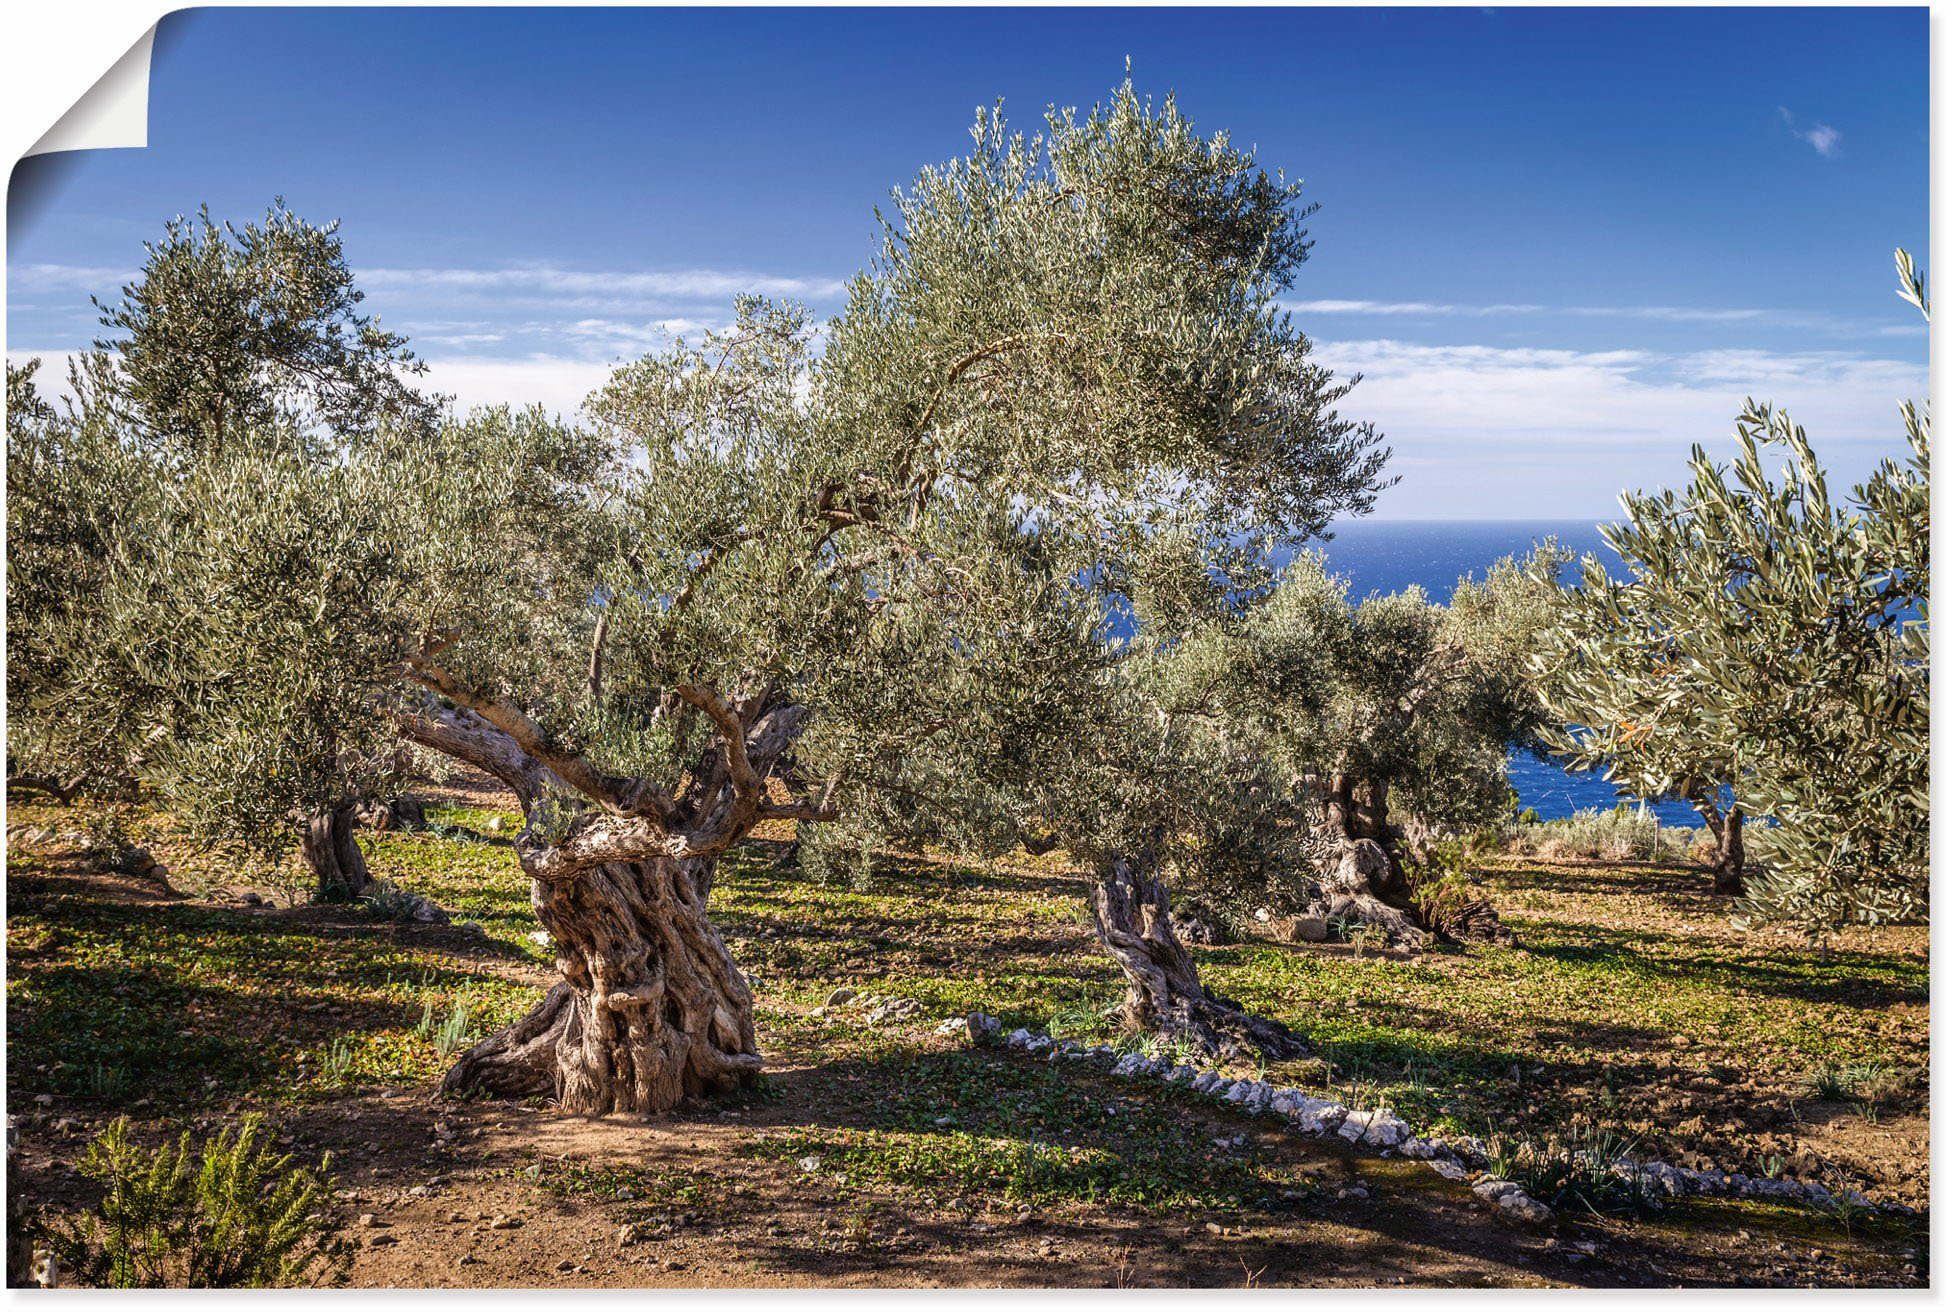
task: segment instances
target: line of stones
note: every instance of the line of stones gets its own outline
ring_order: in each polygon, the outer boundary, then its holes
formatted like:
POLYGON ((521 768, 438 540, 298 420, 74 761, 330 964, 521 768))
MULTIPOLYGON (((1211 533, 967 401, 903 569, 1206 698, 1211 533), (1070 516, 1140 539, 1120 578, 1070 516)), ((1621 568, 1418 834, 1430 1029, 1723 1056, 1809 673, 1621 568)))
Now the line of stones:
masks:
MULTIPOLYGON (((1315 1137, 1339 1136, 1351 1144, 1422 1161, 1444 1178, 1462 1183, 1491 1166, 1485 1142, 1473 1137, 1420 1136, 1388 1107, 1362 1111, 1288 1087, 1277 1088, 1257 1079, 1236 1079, 1133 1051, 1121 1056, 1108 1044, 1089 1048, 1073 1040, 1054 1040, 1047 1034, 1022 1028, 1000 1037, 1002 1046, 1055 1059, 1110 1061, 1112 1076, 1129 1079, 1155 1078, 1231 1104, 1250 1116, 1279 1116, 1295 1132, 1315 1137)), ((1610 1168, 1622 1179, 1636 1180, 1644 1196, 1660 1201, 1694 1195, 1751 1197, 1832 1207, 1838 1203, 1905 1216, 1917 1215, 1916 1209, 1899 1202, 1874 1202, 1856 1189, 1834 1192, 1820 1184, 1679 1166, 1622 1156, 1610 1168)), ((1551 1225, 1555 1214, 1515 1182, 1487 1176, 1470 1187, 1507 1220, 1537 1226, 1551 1225)), ((941 1022, 936 1033, 968 1037, 972 1042, 999 1041, 1000 1022, 980 1012, 941 1022)))

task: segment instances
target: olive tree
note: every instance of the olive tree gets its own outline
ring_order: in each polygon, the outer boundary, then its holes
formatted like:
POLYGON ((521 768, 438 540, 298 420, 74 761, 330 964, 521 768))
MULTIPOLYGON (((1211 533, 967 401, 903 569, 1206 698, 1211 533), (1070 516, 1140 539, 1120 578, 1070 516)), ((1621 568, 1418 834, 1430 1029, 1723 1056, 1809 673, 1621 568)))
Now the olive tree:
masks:
POLYGON ((902 785, 908 759, 931 752, 992 761, 988 778, 1011 780, 1022 765, 992 754, 1071 684, 1115 605, 1211 610, 1254 571, 1259 554, 1226 543, 1296 541, 1368 500, 1383 460, 1373 431, 1335 416, 1343 392, 1275 304, 1308 251, 1296 191, 1220 137, 1198 136, 1170 100, 1156 109, 1127 88, 1088 116, 1052 112, 1040 136, 1011 135, 997 113, 979 116, 971 151, 897 193, 874 261, 850 285, 845 311, 820 331, 795 307, 742 298, 730 327, 621 368, 588 403, 589 427, 566 428, 533 413, 483 412, 408 436, 389 424, 317 458, 293 436, 211 461, 166 495, 167 551, 109 572, 120 643, 167 635, 148 680, 199 736, 164 783, 185 806, 259 827, 336 795, 321 725, 355 750, 392 731, 490 772, 519 796, 526 819, 514 845, 564 976, 529 1015, 462 1055, 445 1087, 556 1096, 578 1111, 651 1111, 744 1082, 759 1068, 749 993, 707 910, 718 861, 764 822, 836 823, 902 785))
MULTIPOLYGON (((107 335, 70 367, 68 405, 57 411, 35 390, 35 365, 9 372, 9 752, 13 764, 69 793, 76 787, 118 788, 156 770, 185 734, 142 716, 102 714, 102 696, 128 704, 156 667, 152 649, 108 643, 106 572, 172 549, 169 495, 208 471, 276 449, 290 456, 333 461, 347 446, 430 429, 440 407, 409 384, 421 367, 400 338, 365 316, 334 225, 312 226, 277 202, 259 224, 219 224, 207 214, 171 220, 160 240, 147 244, 142 269, 113 306, 99 306, 107 335)), ((356 896, 370 880, 351 829, 358 802, 396 782, 395 752, 386 742, 321 743, 315 758, 341 765, 342 790, 305 818, 302 850, 323 897, 356 896)), ((153 714, 182 699, 161 694, 145 701, 153 714)))
MULTIPOLYGON (((1900 410, 1910 454, 1903 462, 1885 459, 1843 504, 1834 500, 1811 442, 1783 411, 1750 401, 1736 422, 1738 457, 1724 468, 1695 446, 1685 489, 1622 496, 1624 521, 1603 531, 1626 565, 1627 578, 1612 580, 1593 562, 1537 658, 1548 702, 1566 728, 1554 737, 1575 761, 1607 762, 1650 790, 1686 793, 1700 779, 1732 784, 1742 807, 1771 820, 1769 868, 1746 879, 1746 913, 1819 931, 1849 922, 1874 923, 1923 914, 1927 906, 1928 798, 1929 418, 1908 403, 1900 410), (1777 479, 1764 468, 1764 452, 1779 449, 1788 458, 1777 479)), ((1900 295, 1926 314, 1924 290, 1907 256, 1899 251, 1900 295)))
MULTIPOLYGON (((1676 652, 1668 636, 1669 616, 1656 586, 1617 588, 1597 556, 1582 561, 1581 586, 1567 594, 1564 611, 1534 654, 1540 690, 1554 717, 1544 736, 1571 770, 1595 771, 1638 796, 1683 798, 1698 812, 1714 840, 1713 889, 1717 894, 1741 894, 1746 861, 1740 756, 1711 684, 1677 679, 1676 652)), ((1649 580, 1675 564, 1674 559, 1650 555, 1638 562, 1649 580)), ((1616 526, 1601 529, 1611 538, 1616 526)))
POLYGON ((1350 602, 1345 581, 1328 574, 1321 559, 1306 553, 1291 563, 1272 602, 1251 617, 1245 631, 1253 674, 1243 680, 1264 749, 1280 766, 1291 806, 1312 821, 1315 877, 1299 885, 1305 910, 1332 920, 1381 928, 1392 940, 1417 942, 1431 930, 1459 937, 1504 937, 1494 913, 1478 901, 1453 899, 1438 919, 1413 885, 1414 850, 1431 837, 1463 831, 1495 818, 1508 803, 1505 763, 1512 752, 1536 747, 1539 705, 1519 655, 1550 611, 1552 577, 1567 555, 1548 540, 1525 565, 1508 558, 1493 565, 1483 581, 1461 579, 1447 606, 1433 601, 1419 588, 1350 602))
POLYGON ((1172 923, 1169 887, 1272 904, 1285 911, 1378 926, 1400 941, 1419 941, 1431 930, 1459 937, 1503 937, 1494 912, 1477 900, 1452 893, 1439 908, 1410 885, 1403 850, 1406 826, 1427 835, 1484 822, 1506 805, 1505 756, 1533 741, 1538 707, 1518 656, 1551 608, 1539 564, 1567 559, 1549 542, 1529 567, 1501 560, 1481 582, 1463 580, 1448 607, 1430 604, 1419 590, 1350 605, 1345 582, 1328 574, 1321 557, 1304 551, 1280 575, 1166 637, 1150 627, 1090 677, 1081 672, 1049 715, 1068 716, 1065 733, 1043 736, 1020 751, 1057 761, 1026 772, 1016 825, 1039 845, 1062 843, 1091 871, 1094 926, 1127 981, 1126 1021, 1209 1054, 1290 1056, 1300 1045, 1284 1028, 1207 989, 1172 923), (1409 826, 1391 820, 1393 798, 1409 826))

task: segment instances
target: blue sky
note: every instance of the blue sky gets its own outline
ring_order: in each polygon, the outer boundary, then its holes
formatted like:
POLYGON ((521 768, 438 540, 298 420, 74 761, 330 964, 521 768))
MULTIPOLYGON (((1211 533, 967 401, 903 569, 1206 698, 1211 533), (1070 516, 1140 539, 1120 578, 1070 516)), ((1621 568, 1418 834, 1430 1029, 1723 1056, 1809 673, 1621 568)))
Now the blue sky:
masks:
POLYGON ((80 153, 22 167, 30 220, 8 236, 8 356, 83 348, 95 330, 86 295, 112 293, 166 217, 207 202, 218 216, 253 217, 278 193, 307 218, 337 218, 371 308, 430 359, 435 384, 467 401, 536 400, 569 410, 606 370, 690 325, 722 322, 733 292, 750 287, 836 309, 838 285, 869 253, 872 208, 922 165, 960 152, 975 106, 1003 97, 1007 114, 1028 126, 1047 103, 1088 104, 1117 84, 1129 55, 1141 91, 1172 92, 1201 127, 1226 130, 1309 187, 1317 245, 1291 296, 1297 320, 1332 365, 1366 376, 1344 407, 1386 430, 1403 480, 1378 506, 1382 517, 1608 516, 1619 488, 1676 481, 1691 442, 1726 452, 1732 417, 1747 394, 1788 403, 1843 480, 1901 446, 1895 402, 1925 393, 1926 333, 1892 293, 1891 248, 1927 255, 1926 9, 1477 10, 205 10, 172 15, 157 38, 147 149, 80 153))

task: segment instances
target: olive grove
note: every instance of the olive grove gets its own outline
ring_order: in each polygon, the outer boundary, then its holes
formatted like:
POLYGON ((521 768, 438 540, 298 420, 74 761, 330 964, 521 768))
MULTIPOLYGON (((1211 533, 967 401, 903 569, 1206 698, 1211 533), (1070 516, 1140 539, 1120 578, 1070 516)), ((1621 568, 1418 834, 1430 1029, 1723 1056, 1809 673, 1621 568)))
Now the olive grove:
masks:
POLYGON ((986 825, 1009 810, 989 797, 1085 796, 1092 782, 1069 747, 1078 688, 1103 689, 1109 615, 1128 612, 1163 633, 1219 616, 1269 579, 1267 556, 1370 504, 1385 455, 1373 430, 1336 415, 1344 393, 1276 305, 1308 252, 1298 189, 1129 87, 1091 114, 1051 113, 1040 136, 1012 135, 996 113, 979 115, 971 150, 898 192, 876 256, 824 328, 794 306, 741 298, 730 327, 622 367, 587 404, 587 426, 504 409, 433 421, 387 414, 358 426, 224 406, 220 442, 154 441, 112 385, 85 390, 72 413, 9 426, 10 454, 26 454, 72 514, 91 594, 45 603, 86 609, 87 644, 50 663, 26 695, 100 729, 103 752, 212 834, 270 844, 349 796, 348 782, 383 767, 400 737, 488 771, 519 796, 526 819, 514 845, 564 976, 529 1015, 461 1056, 445 1087, 555 1096, 574 1111, 651 1111, 747 1081, 759 1068, 749 992, 707 909, 718 860, 769 820, 839 825, 934 779, 945 824, 986 825), (98 541, 93 508, 128 501, 98 541))

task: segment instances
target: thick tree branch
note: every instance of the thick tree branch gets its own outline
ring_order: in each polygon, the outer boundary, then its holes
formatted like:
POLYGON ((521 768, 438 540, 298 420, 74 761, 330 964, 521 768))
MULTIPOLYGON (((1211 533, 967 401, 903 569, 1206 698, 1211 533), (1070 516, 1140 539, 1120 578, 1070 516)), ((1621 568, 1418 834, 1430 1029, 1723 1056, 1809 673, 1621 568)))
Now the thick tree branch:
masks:
POLYGON ((676 820, 674 800, 647 780, 612 776, 595 768, 579 754, 554 744, 540 726, 520 709, 505 701, 475 691, 422 655, 406 662, 405 675, 465 708, 509 736, 520 749, 549 769, 563 783, 613 812, 631 816, 650 815, 667 824, 676 820))
POLYGON ((499 779, 516 793, 524 811, 533 803, 548 772, 536 759, 522 750, 513 738, 469 710, 442 707, 430 703, 422 708, 397 710, 393 716, 401 734, 411 741, 467 763, 499 779))

